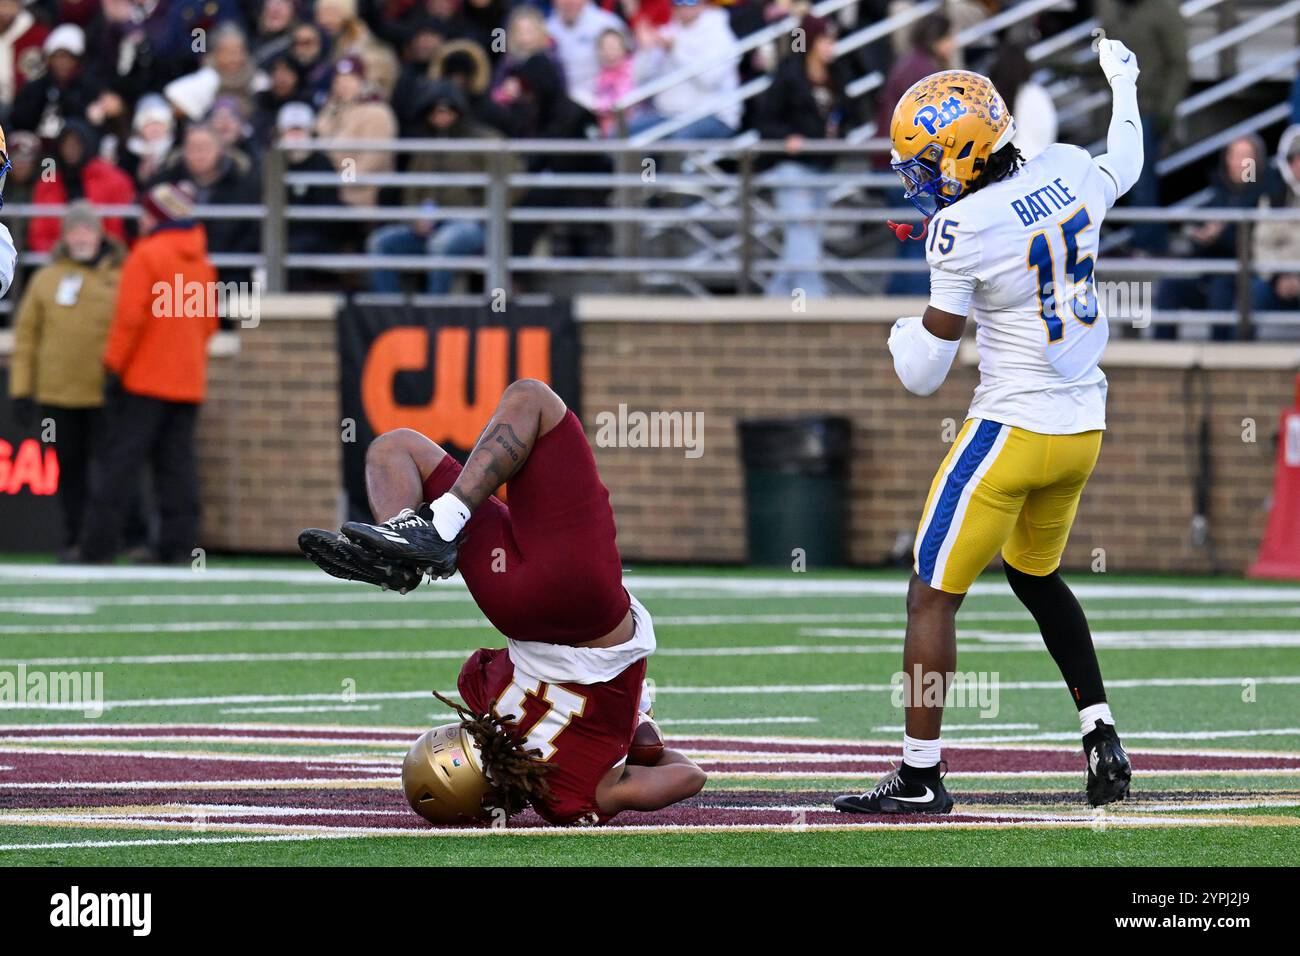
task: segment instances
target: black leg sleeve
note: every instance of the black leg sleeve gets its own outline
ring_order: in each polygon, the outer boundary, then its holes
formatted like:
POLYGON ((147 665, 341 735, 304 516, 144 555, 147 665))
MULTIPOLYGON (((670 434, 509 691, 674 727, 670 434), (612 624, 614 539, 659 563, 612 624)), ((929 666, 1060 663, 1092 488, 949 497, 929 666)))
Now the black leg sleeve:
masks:
POLYGON ((1078 709, 1106 701, 1104 687, 1087 620, 1077 600, 1058 572, 1043 576, 1030 575, 1004 563, 1005 572, 1014 593, 1030 612, 1038 625, 1047 649, 1057 664, 1078 709))

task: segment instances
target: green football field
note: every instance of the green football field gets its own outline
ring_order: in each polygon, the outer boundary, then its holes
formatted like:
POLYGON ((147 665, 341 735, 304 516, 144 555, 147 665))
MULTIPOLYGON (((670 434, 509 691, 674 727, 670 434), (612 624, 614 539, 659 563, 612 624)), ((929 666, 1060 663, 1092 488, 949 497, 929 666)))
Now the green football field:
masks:
POLYGON ((904 574, 892 572, 779 573, 724 569, 629 569, 626 583, 655 616, 660 649, 650 662, 657 718, 668 737, 710 771, 707 788, 689 803, 653 814, 625 814, 598 830, 556 830, 527 813, 503 829, 434 829, 406 809, 398 782, 401 755, 418 732, 451 716, 429 691, 454 692, 459 665, 474 648, 501 644, 458 582, 440 582, 403 597, 331 580, 303 562, 213 558, 202 571, 0 563, 0 862, 17 865, 182 864, 361 865, 372 864, 873 864, 1282 865, 1300 859, 1300 584, 1077 574, 1070 579, 1090 616, 1112 705, 1136 770, 1131 800, 1099 812, 1086 807, 1075 709, 1030 620, 995 573, 976 585, 959 618, 963 698, 949 701, 944 754, 957 807, 951 817, 874 821, 832 812, 834 794, 868 786, 896 760, 902 723, 891 679, 901 665, 904 574))

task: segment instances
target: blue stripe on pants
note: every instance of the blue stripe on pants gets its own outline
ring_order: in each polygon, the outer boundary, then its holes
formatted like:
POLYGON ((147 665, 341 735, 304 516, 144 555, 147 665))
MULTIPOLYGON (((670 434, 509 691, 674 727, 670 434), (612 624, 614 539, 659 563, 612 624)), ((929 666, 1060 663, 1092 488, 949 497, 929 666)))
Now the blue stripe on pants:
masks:
POLYGON ((983 420, 977 427, 974 435, 960 455, 948 477, 936 503, 918 553, 918 576, 928 584, 932 584, 938 554, 949 532, 955 512, 965 486, 991 449, 1003 426, 998 422, 983 420))

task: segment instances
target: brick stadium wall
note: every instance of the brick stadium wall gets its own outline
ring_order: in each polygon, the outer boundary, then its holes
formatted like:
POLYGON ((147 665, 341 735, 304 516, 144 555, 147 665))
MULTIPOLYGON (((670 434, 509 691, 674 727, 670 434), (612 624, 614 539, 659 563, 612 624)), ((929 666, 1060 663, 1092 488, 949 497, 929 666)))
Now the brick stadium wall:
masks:
POLYGON ((341 420, 333 299, 327 296, 284 296, 265 299, 259 326, 238 330, 238 349, 215 356, 210 366, 210 395, 201 413, 198 431, 198 452, 203 510, 201 540, 205 547, 219 551, 296 552, 297 531, 309 526, 337 526, 340 512, 341 420))
MULTIPOLYGON (((616 506, 621 546, 628 558, 731 562, 744 558, 743 484, 735 423, 742 417, 831 413, 852 419, 854 450, 850 473, 849 554, 853 564, 882 564, 900 534, 913 534, 935 468, 948 450, 942 436, 945 419, 963 420, 977 376, 969 346, 942 389, 925 400, 906 394, 897 383, 884 343, 889 325, 881 322, 802 320, 797 321, 719 322, 583 322, 584 418, 592 435, 595 414, 626 403, 630 409, 675 409, 704 412, 705 453, 693 462, 676 449, 597 449, 597 457, 616 506)), ((1107 570, 1203 571, 1212 567, 1207 552, 1191 544, 1196 456, 1188 437, 1199 418, 1199 405, 1189 409, 1184 395, 1191 361, 1247 366, 1208 369, 1214 484, 1211 525, 1220 569, 1242 571, 1255 555, 1271 490, 1278 412, 1293 399, 1300 349, 1273 346, 1205 346, 1117 342, 1109 353, 1109 428, 1096 473, 1087 487, 1066 557, 1068 567, 1090 567, 1096 547, 1104 549, 1107 570), (1243 418, 1258 422, 1258 441, 1242 441, 1243 418)))
MULTIPOLYGON (((736 562, 744 559, 743 488, 735 425, 740 417, 821 413, 846 415, 854 426, 849 519, 850 558, 856 564, 880 564, 901 534, 912 533, 930 480, 947 447, 941 437, 945 419, 961 420, 977 377, 968 348, 942 390, 926 400, 906 395, 896 381, 884 343, 889 321, 901 305, 868 300, 823 305, 796 319, 782 301, 726 300, 713 304, 639 298, 581 300, 584 419, 593 437, 596 414, 624 403, 632 409, 704 412, 704 456, 688 461, 680 449, 597 448, 597 458, 616 505, 622 551, 632 561, 736 562)), ((1199 411, 1184 398, 1189 366, 1200 361, 1210 391, 1214 484, 1212 528, 1221 568, 1240 572, 1255 555, 1270 492, 1278 411, 1293 399, 1298 347, 1115 342, 1107 356, 1111 425, 1096 473, 1086 492, 1067 556, 1069 567, 1088 567, 1094 548, 1105 548, 1108 570, 1209 570, 1208 554, 1190 543, 1196 461, 1187 437, 1199 411), (1258 422, 1258 442, 1241 441, 1245 417, 1258 422)), ((280 296, 266 302, 260 327, 240 331, 238 350, 224 350, 212 360, 212 395, 202 414, 199 434, 206 547, 226 551, 291 552, 300 528, 338 522, 341 452, 337 362, 330 299, 280 296)))

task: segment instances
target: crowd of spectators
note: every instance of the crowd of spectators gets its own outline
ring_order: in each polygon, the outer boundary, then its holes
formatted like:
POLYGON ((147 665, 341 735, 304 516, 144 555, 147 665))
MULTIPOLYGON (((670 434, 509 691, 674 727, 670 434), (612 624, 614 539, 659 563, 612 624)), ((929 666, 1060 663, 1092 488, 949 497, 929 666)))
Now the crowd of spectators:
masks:
MULTIPOLYGON (((1038 18, 1014 32, 959 45, 957 35, 1011 4, 1010 0, 946 0, 943 9, 841 57, 834 54, 835 38, 905 8, 911 0, 863 0, 828 20, 809 16, 804 0, 29 0, 0 0, 0 112, 12 164, 4 197, 9 203, 127 205, 157 183, 190 183, 199 205, 252 204, 261 201, 263 158, 275 142, 304 142, 285 156, 290 172, 338 175, 288 189, 290 203, 381 208, 345 221, 292 220, 286 237, 291 254, 342 252, 444 257, 483 255, 486 242, 482 223, 439 213, 444 208, 483 205, 483 191, 453 174, 482 172, 483 157, 454 151, 316 150, 305 143, 314 137, 381 141, 394 139, 599 138, 656 132, 657 139, 720 139, 748 129, 786 144, 785 154, 764 156, 758 165, 777 208, 789 217, 782 229, 785 267, 766 283, 769 294, 830 291, 819 270, 827 189, 807 186, 807 175, 828 171, 835 161, 803 146, 871 125, 883 132, 897 97, 918 78, 941 68, 968 66, 989 73, 1019 119, 1016 145, 1030 158, 1057 138, 1057 114, 1020 42, 1058 26, 1038 18), (621 109, 628 94, 648 81, 715 59, 735 41, 793 13, 802 20, 800 29, 621 109), (395 170, 450 175, 445 186, 426 178, 406 189, 377 186, 356 178, 395 170), (847 96, 850 80, 878 72, 884 81, 862 97, 847 96), (737 88, 763 73, 773 80, 761 96, 739 99, 737 88), (423 210, 419 219, 384 216, 387 205, 423 210)), ((1077 6, 1135 49, 1147 80, 1139 86, 1149 158, 1161 155, 1188 84, 1186 36, 1174 0, 1092 0, 1077 6)), ((1132 227, 1132 250, 1155 256, 1185 247, 1216 256, 1232 242, 1232 229, 1178 232, 1153 222, 1132 227)), ((376 291, 452 291, 472 279, 436 264, 424 273, 375 269, 349 281, 376 291)), ((219 258, 257 253, 261 243, 261 222, 253 217, 208 219, 207 246, 219 258)), ((1280 175, 1262 177, 1235 191, 1228 156, 1214 186, 1235 204, 1293 202, 1280 175)), ((609 170, 609 156, 534 153, 519 162, 530 173, 609 170)), ((609 197, 541 186, 511 193, 514 206, 601 205, 609 197)), ((38 216, 12 225, 29 251, 50 252, 59 237, 59 218, 38 216)), ((1226 285, 1171 283, 1160 292, 1169 303, 1221 302, 1226 285)), ((513 254, 533 253, 548 224, 521 220, 511 232, 513 254)), ((553 248, 575 256, 588 252, 592 230, 550 230, 553 248)), ((1130 200, 1137 205, 1160 205, 1159 186, 1150 160, 1130 200)), ((890 293, 924 293, 925 272, 900 270, 888 283, 890 293)), ((103 231, 128 245, 136 239, 133 221, 108 214, 103 231)), ((291 287, 341 282, 338 273, 300 271, 290 274, 291 287)), ((246 278, 249 271, 227 264, 221 278, 246 278)), ((897 249, 904 258, 924 256, 920 243, 897 249)), ((1279 302, 1275 281, 1258 301, 1279 302)), ((893 205, 902 201, 898 191, 879 197, 893 205)), ((1270 162, 1256 142, 1261 167, 1270 162)))

